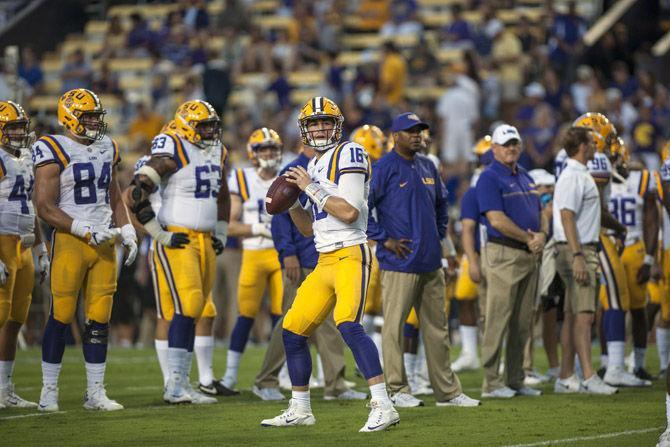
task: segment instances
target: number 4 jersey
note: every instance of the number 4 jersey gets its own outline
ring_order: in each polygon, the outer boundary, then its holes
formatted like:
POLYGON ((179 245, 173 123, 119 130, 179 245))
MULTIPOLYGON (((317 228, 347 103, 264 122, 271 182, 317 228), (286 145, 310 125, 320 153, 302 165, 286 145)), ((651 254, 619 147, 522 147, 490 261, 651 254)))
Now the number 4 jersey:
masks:
POLYGON ((4 150, 0 149, 0 234, 19 235, 26 235, 34 232, 35 213, 31 199, 34 181, 33 172, 33 165, 29 150, 22 150, 18 158, 11 155, 4 150))
POLYGON ((621 223, 627 227, 626 246, 632 245, 643 238, 643 217, 644 197, 647 192, 656 190, 656 182, 654 176, 647 170, 631 171, 625 182, 619 183, 613 180, 609 204, 609 209, 613 216, 621 223))
POLYGON ((151 151, 153 156, 168 156, 177 164, 177 171, 170 176, 164 177, 161 186, 161 204, 158 219, 161 224, 181 227, 196 231, 207 232, 214 230, 217 222, 217 199, 222 180, 222 165, 224 158, 223 145, 218 145, 201 149, 176 135, 170 134, 160 134, 153 139, 151 151))
POLYGON ((59 208, 71 217, 93 225, 111 226, 112 212, 110 205, 109 187, 112 179, 113 168, 120 160, 118 146, 112 139, 106 136, 100 140, 88 145, 81 144, 63 135, 45 135, 34 143, 32 149, 34 165, 38 168, 47 164, 54 163, 58 166, 60 173, 60 194, 58 204, 59 208))

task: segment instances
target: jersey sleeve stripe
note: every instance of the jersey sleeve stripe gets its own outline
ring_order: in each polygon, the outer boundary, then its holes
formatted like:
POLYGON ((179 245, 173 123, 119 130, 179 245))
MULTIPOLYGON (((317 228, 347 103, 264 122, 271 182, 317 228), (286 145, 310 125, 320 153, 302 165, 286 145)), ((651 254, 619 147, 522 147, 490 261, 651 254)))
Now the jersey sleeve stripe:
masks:
POLYGON ((644 197, 648 189, 649 181, 649 171, 647 170, 643 170, 641 174, 640 181, 638 188, 638 193, 640 197, 644 197))
POLYGON ((341 151, 345 143, 341 143, 334 151, 330 161, 328 170, 330 175, 328 177, 331 182, 336 183, 339 177, 339 159, 341 151))
POLYGON ((165 134, 172 139, 175 147, 174 153, 172 157, 177 165, 178 169, 180 169, 187 165, 189 161, 184 150, 183 145, 180 139, 171 134, 165 134))
POLYGON ((249 194, 246 177, 242 169, 238 169, 236 172, 236 176, 238 184, 240 194, 243 200, 245 201, 249 199, 249 194))
POLYGON ((2 157, 0 157, 0 178, 2 178, 6 176, 7 172, 7 170, 3 160, 2 161, 2 157))
POLYGON ((117 142, 113 139, 111 139, 112 144, 113 148, 113 165, 115 165, 120 161, 120 157, 119 150, 117 142))
POLYGON ((339 181, 339 177, 343 174, 347 174, 352 173, 361 174, 365 175, 365 177, 366 181, 369 177, 369 170, 364 168, 356 167, 352 167, 348 168, 345 168, 339 171, 338 174, 337 178, 339 181))
POLYGON ((54 161, 59 165, 62 171, 69 165, 70 159, 69 157, 62 147, 57 141, 56 139, 50 136, 44 136, 38 141, 45 143, 48 148, 52 153, 54 161))

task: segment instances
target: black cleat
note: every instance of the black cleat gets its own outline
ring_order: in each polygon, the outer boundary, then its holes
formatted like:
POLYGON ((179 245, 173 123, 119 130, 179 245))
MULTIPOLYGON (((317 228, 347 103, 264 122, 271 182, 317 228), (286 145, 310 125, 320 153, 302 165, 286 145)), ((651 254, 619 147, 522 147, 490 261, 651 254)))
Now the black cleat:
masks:
POLYGON ((204 393, 209 395, 230 396, 235 396, 240 394, 240 391, 232 390, 223 385, 220 381, 215 380, 208 385, 204 385, 199 383, 198 387, 200 391, 204 393))
POLYGON ((604 365, 597 370, 597 375, 602 379, 603 379, 607 369, 604 365))
POLYGON ((643 367, 641 367, 634 370, 634 375, 640 379, 645 380, 653 381, 656 379, 648 373, 643 367))

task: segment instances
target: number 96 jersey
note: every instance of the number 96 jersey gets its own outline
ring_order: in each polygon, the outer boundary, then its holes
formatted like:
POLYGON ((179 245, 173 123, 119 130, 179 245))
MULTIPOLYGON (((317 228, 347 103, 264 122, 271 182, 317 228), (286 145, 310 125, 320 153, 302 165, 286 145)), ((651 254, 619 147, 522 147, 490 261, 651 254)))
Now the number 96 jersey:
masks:
POLYGON ((164 178, 161 184, 161 204, 158 219, 161 224, 186 228, 196 231, 209 232, 214 230, 217 222, 217 199, 222 180, 222 166, 224 154, 222 145, 201 149, 176 135, 163 133, 158 135, 153 139, 151 148, 152 156, 168 156, 177 164, 177 171, 170 176, 164 178))
POLYGON ((33 170, 33 164, 28 150, 22 150, 18 158, 14 157, 7 152, 0 149, 0 234, 21 235, 31 234, 34 230, 35 214, 31 197, 34 183, 33 170))
POLYGON ((60 168, 60 189, 59 208, 71 217, 90 224, 111 226, 112 212, 110 205, 109 187, 112 179, 113 168, 120 160, 118 145, 110 138, 106 136, 100 140, 88 145, 81 144, 63 135, 45 135, 34 143, 32 149, 32 158, 36 168, 47 164, 54 163, 60 168))

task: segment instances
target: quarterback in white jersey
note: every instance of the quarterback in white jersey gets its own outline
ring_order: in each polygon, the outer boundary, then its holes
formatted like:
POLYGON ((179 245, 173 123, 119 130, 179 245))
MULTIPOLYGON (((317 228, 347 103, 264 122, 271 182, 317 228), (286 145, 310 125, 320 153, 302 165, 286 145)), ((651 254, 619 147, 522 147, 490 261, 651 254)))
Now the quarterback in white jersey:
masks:
POLYGON ((303 209, 298 200, 290 210, 291 218, 300 232, 306 236, 314 235, 316 248, 319 253, 317 265, 300 286, 293 304, 284 317, 283 336, 288 368, 292 384, 292 397, 288 409, 275 418, 263 420, 260 425, 279 427, 295 425, 313 425, 316 421, 310 408, 309 381, 311 371, 311 359, 307 339, 332 311, 334 320, 344 340, 351 350, 358 367, 370 386, 371 397, 369 418, 360 431, 367 432, 383 430, 399 422, 399 416, 388 396, 377 349, 360 323, 365 303, 371 268, 371 252, 366 239, 370 174, 370 163, 365 149, 354 142, 341 142, 343 117, 338 106, 326 97, 314 97, 303 106, 298 119, 303 144, 315 148, 316 156, 310 162, 307 170, 301 167, 290 168, 286 175, 288 180, 301 188, 312 203, 311 212, 303 209))
POLYGON ((233 171, 229 179, 229 187, 231 194, 231 219, 229 235, 243 238, 242 262, 239 278, 237 298, 239 314, 232 332, 227 357, 227 370, 220 383, 231 391, 236 386, 239 363, 247 343, 255 318, 259 312, 265 290, 269 291, 271 320, 273 325, 282 317, 282 304, 283 288, 281 267, 278 254, 275 249, 270 230, 271 217, 265 210, 265 198, 268 190, 275 179, 281 164, 283 143, 277 132, 266 127, 253 130, 248 140, 247 153, 255 166, 233 171))
POLYGON ((216 400, 203 395, 192 389, 188 380, 191 364, 196 331, 195 320, 206 320, 203 331, 211 337, 211 320, 215 314, 215 308, 211 305, 212 315, 206 314, 216 271, 216 256, 222 252, 226 242, 230 207, 228 188, 223 179, 223 168, 226 152, 220 140, 221 122, 217 113, 209 103, 201 100, 192 100, 180 105, 168 130, 152 140, 151 159, 139 169, 129 189, 130 200, 137 219, 153 239, 154 280, 158 294, 159 312, 170 325, 167 338, 168 347, 166 358, 169 375, 163 397, 167 403, 212 403, 216 400), (149 198, 160 187, 161 205, 157 217, 149 198))
POLYGON ((43 386, 39 406, 41 411, 58 411, 58 383, 67 327, 73 320, 80 291, 84 295, 86 320, 82 338, 88 383, 84 404, 85 409, 109 411, 123 409, 120 404, 107 398, 103 382, 107 350, 108 325, 117 278, 116 254, 113 241, 118 232, 112 225, 120 227, 124 246, 129 250, 125 265, 133 263, 137 250, 135 231, 129 220, 128 212, 122 200, 116 177, 116 166, 120 160, 119 149, 115 142, 105 135, 104 110, 97 95, 87 89, 76 89, 65 93, 58 99, 58 119, 65 132, 61 135, 44 135, 31 147, 35 168, 35 193, 37 210, 41 218, 55 229, 52 238, 51 290, 52 294, 51 312, 45 330, 42 352, 43 386))
POLYGON ((49 269, 49 260, 46 247, 42 240, 31 197, 34 183, 33 164, 29 148, 29 119, 22 107, 11 101, 0 101, 0 407, 29 408, 37 407, 37 403, 25 401, 15 393, 12 379, 18 333, 27 319, 34 281, 33 251, 38 259, 37 267, 43 282, 49 269))

